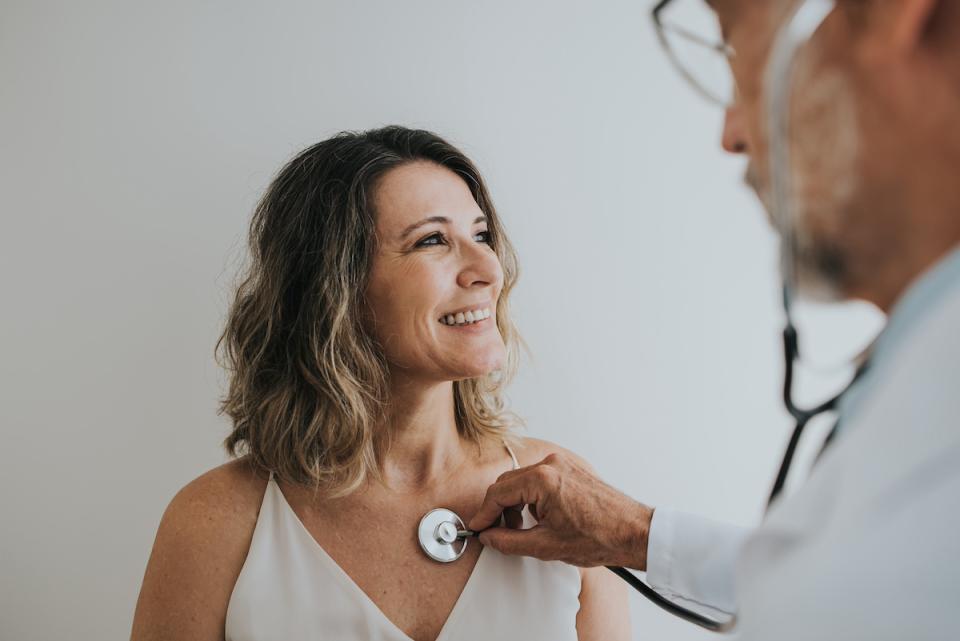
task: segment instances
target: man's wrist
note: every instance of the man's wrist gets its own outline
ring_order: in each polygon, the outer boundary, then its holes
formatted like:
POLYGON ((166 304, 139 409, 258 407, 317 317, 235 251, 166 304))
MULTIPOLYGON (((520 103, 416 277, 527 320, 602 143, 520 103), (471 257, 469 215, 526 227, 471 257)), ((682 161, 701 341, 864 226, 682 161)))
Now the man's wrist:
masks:
POLYGON ((631 524, 631 537, 626 548, 629 555, 625 566, 640 571, 646 571, 647 565, 647 555, 648 543, 654 508, 650 507, 638 502, 632 518, 628 519, 631 524))

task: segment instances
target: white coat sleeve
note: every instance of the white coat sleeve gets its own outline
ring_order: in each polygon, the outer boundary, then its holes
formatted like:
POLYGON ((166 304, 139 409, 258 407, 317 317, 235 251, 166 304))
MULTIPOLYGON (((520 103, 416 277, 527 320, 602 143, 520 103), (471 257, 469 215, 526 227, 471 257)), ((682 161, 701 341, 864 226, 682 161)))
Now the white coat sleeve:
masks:
POLYGON ((737 605, 734 581, 734 570, 737 558, 750 530, 666 508, 659 507, 654 510, 648 540, 646 580, 657 592, 679 604, 706 615, 716 617, 733 614, 737 605))

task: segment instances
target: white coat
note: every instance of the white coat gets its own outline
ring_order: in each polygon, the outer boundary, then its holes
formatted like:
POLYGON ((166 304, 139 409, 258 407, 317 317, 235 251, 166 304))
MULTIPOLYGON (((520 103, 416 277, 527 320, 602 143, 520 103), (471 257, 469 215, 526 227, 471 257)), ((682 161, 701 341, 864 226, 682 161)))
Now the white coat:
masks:
POLYGON ((647 579, 655 589, 675 600, 713 613, 738 612, 736 636, 746 640, 804 640, 846 639, 895 640, 960 639, 960 252, 958 248, 915 282, 897 304, 873 351, 870 368, 839 405, 841 428, 801 488, 777 501, 756 530, 743 530, 665 508, 656 508, 649 538, 647 579))

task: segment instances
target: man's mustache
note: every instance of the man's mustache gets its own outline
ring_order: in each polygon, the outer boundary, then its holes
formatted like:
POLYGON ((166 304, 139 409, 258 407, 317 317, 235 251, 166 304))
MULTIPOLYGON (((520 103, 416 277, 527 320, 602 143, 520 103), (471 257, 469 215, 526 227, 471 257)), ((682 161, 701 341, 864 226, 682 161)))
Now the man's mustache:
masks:
POLYGON ((777 230, 777 224, 773 217, 772 206, 768 198, 769 194, 762 184, 759 172, 753 162, 749 162, 743 178, 743 183, 753 191, 762 204, 769 224, 777 230))
POLYGON ((746 171, 743 178, 743 182, 755 192, 759 195, 760 191, 759 182, 759 177, 754 165, 751 161, 747 167, 746 171))

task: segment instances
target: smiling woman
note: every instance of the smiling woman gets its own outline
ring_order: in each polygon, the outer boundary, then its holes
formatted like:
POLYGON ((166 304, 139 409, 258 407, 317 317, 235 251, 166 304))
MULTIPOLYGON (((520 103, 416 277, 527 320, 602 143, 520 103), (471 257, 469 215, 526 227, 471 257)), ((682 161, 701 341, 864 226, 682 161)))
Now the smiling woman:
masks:
MULTIPOLYGON (((133 639, 266 641, 309 638, 444 641, 450 639, 621 640, 630 636, 625 587, 610 572, 506 555, 471 541, 455 563, 442 564, 422 555, 416 535, 422 515, 440 506, 469 518, 480 506, 487 488, 505 473, 564 451, 556 445, 513 435, 516 420, 500 396, 516 368, 519 337, 509 317, 508 299, 517 277, 517 261, 478 170, 460 151, 430 132, 390 127, 361 133, 344 133, 304 150, 279 172, 255 212, 250 227, 251 263, 239 283, 217 351, 231 378, 220 408, 234 423, 224 445, 235 460, 208 472, 181 489, 163 515, 141 590, 133 627, 133 639)), ((536 525, 529 510, 507 512, 513 525, 536 525)))
POLYGON ((233 419, 234 429, 225 444, 231 454, 247 453, 255 466, 291 483, 312 485, 330 495, 349 494, 369 473, 376 476, 387 440, 375 436, 383 408, 390 398, 391 370, 411 365, 414 357, 452 379, 458 433, 470 440, 506 435, 512 417, 504 412, 499 393, 516 369, 518 337, 508 313, 508 296, 517 277, 516 256, 500 224, 483 179, 469 159, 431 132, 390 127, 360 134, 344 133, 304 150, 279 172, 250 223, 252 265, 239 287, 219 346, 222 359, 233 376, 221 409, 233 419), (437 331, 439 315, 475 301, 497 306, 496 329, 469 349, 437 331), (486 287, 464 287, 448 278, 457 261, 474 260, 494 281, 486 287), (470 359, 487 359, 498 367, 461 362, 470 359))

